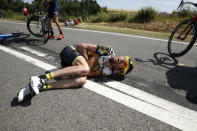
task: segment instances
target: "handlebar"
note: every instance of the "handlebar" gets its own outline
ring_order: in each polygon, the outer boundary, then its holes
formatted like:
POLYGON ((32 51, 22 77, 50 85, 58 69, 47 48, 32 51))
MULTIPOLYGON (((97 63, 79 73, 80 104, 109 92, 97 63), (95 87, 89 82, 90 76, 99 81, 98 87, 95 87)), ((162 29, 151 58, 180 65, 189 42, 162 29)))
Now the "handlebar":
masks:
POLYGON ((181 0, 181 2, 178 7, 177 10, 180 8, 181 8, 181 5, 182 7, 184 2, 185 1, 181 0))
POLYGON ((180 8, 181 9, 184 5, 188 4, 192 5, 196 7, 197 4, 189 1, 185 2, 183 1, 185 0, 181 0, 181 2, 178 7, 177 10, 180 8))

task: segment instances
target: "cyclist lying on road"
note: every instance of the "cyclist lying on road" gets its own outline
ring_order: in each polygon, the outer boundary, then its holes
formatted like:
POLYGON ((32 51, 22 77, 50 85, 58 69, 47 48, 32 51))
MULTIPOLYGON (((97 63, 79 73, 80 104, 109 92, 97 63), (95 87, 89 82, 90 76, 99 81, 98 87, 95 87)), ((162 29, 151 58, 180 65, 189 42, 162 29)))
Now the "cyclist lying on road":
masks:
POLYGON ((81 17, 77 19, 72 20, 74 19, 71 19, 65 20, 64 25, 67 26, 72 26, 70 27, 75 26, 82 22, 82 18, 81 17))
POLYGON ((62 50, 60 54, 61 62, 63 68, 58 70, 57 71, 48 73, 44 75, 38 76, 32 76, 30 79, 30 85, 25 88, 21 89, 18 94, 18 100, 19 102, 23 101, 25 97, 33 92, 38 95, 40 91, 51 89, 54 89, 78 87, 82 86, 86 83, 87 77, 88 76, 107 76, 115 74, 124 75, 130 72, 133 68, 134 64, 129 56, 115 56, 115 54, 112 48, 111 47, 107 47, 91 44, 85 43, 81 43, 73 46, 67 46, 62 50), (48 83, 49 80, 57 78, 62 78, 60 77, 64 77, 62 80, 51 83, 48 83))

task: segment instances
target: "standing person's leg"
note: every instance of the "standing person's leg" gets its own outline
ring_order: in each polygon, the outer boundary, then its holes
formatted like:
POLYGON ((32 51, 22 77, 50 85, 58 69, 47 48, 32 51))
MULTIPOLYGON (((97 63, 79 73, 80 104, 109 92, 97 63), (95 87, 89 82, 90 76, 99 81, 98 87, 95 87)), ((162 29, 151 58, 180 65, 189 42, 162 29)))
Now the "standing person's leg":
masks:
POLYGON ((27 15, 28 14, 24 13, 24 19, 26 23, 27 21, 27 15))
POLYGON ((64 37, 61 26, 60 25, 59 21, 57 16, 54 16, 53 19, 57 26, 60 33, 58 37, 58 39, 60 39, 64 38, 64 37))
POLYGON ((49 38, 54 38, 55 37, 54 34, 54 30, 52 29, 54 29, 53 25, 53 21, 51 20, 53 20, 50 16, 49 18, 50 26, 51 36, 50 34, 49 38))

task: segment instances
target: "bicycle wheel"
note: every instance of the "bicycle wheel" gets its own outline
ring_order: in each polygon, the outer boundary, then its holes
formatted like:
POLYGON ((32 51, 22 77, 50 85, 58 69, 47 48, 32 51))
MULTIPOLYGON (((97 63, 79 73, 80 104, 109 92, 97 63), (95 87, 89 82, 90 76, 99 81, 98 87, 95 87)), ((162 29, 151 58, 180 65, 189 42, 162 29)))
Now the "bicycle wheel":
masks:
POLYGON ((29 20, 28 18, 27 27, 28 31, 33 35, 37 37, 43 37, 44 35, 42 28, 41 22, 39 18, 39 16, 35 16, 31 17, 29 20))
POLYGON ((194 23, 190 25, 186 30, 186 28, 190 22, 192 20, 190 19, 188 20, 186 20, 182 22, 178 25, 176 27, 171 34, 169 38, 168 45, 168 51, 170 56, 173 57, 179 57, 184 55, 191 49, 194 44, 196 40, 197 35, 196 28, 196 24, 194 23))
POLYGON ((44 43, 46 43, 48 41, 49 37, 50 29, 50 25, 49 18, 47 17, 45 17, 44 22, 42 26, 42 28, 44 36, 44 43))

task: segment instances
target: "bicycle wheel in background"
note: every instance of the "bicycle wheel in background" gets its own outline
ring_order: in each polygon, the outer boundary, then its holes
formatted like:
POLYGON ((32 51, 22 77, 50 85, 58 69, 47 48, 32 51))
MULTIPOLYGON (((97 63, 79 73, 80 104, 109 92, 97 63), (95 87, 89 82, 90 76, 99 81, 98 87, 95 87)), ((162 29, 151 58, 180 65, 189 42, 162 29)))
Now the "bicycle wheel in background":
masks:
POLYGON ((44 41, 44 43, 47 43, 49 38, 50 29, 50 25, 49 18, 47 17, 45 17, 42 29, 44 36, 43 35, 44 41))
POLYGON ((33 18, 32 16, 29 20, 28 18, 27 24, 27 28, 29 32, 33 35, 37 37, 43 37, 44 36, 44 32, 42 31, 42 27, 41 22, 38 15, 37 17, 33 16, 33 18))
POLYGON ((190 25, 187 29, 188 30, 184 31, 188 25, 190 23, 191 19, 187 20, 186 20, 182 22, 178 25, 176 27, 171 34, 169 38, 168 45, 168 51, 170 56, 173 57, 179 57, 184 55, 191 49, 194 44, 196 40, 197 34, 196 29, 196 25, 195 23, 190 25), (180 33, 183 32, 182 34, 180 33), (179 36, 180 34, 180 38, 179 36), (185 37, 187 38, 184 38, 185 37))

